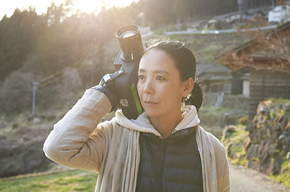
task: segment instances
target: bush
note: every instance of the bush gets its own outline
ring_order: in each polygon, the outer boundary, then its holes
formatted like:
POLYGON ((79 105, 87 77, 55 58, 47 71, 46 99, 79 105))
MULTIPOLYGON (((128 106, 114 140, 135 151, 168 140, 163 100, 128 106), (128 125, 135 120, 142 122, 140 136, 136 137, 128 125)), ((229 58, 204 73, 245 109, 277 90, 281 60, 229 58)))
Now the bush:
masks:
POLYGON ((184 23, 183 22, 180 28, 181 31, 186 31, 187 29, 187 25, 184 23))
POLYGON ((63 93, 74 92, 78 90, 82 87, 82 81, 78 72, 76 68, 67 67, 63 72, 62 76, 62 80, 61 81, 57 86, 58 92, 59 90, 60 95, 64 95, 65 94, 63 93))
POLYGON ((173 23, 172 23, 168 25, 167 30, 168 31, 177 31, 177 29, 173 23))
POLYGON ((248 121, 248 116, 243 116, 245 117, 241 117, 239 120, 239 124, 246 125, 247 125, 248 121))
POLYGON ((215 24, 215 28, 216 30, 220 30, 228 28, 230 26, 224 21, 217 21, 215 24))
POLYGON ((28 109, 31 105, 32 91, 32 84, 34 79, 34 75, 32 73, 19 71, 15 71, 8 77, 7 77, 3 83, 3 85, 0 89, 1 90, 0 97, 0 113, 3 112, 20 111, 24 109, 28 109))

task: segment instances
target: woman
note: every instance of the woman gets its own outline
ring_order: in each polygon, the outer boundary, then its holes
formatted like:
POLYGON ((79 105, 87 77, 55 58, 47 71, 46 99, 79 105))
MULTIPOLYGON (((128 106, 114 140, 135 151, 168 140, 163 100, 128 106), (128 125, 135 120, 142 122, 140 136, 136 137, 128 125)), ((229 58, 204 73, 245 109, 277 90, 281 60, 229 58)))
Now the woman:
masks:
POLYGON ((99 123, 112 108, 111 95, 99 87, 87 90, 83 96, 69 112, 57 123, 45 142, 44 147, 45 155, 56 162, 71 167, 99 173, 96 191, 181 191, 200 191, 211 192, 230 191, 228 163, 223 145, 212 135, 200 127, 197 112, 202 104, 202 91, 199 85, 195 82, 196 62, 193 53, 181 43, 170 41, 163 41, 152 46, 145 52, 140 61, 138 74, 139 78, 137 89, 144 112, 135 120, 129 120, 118 110, 112 120, 99 123), (193 104, 185 106, 184 101, 193 104))

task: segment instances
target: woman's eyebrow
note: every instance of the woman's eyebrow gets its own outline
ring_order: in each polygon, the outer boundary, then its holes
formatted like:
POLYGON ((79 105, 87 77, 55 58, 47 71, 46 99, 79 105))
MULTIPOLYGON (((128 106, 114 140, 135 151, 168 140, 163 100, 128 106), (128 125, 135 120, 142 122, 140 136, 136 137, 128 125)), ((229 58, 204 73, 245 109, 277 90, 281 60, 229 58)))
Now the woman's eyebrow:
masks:
POLYGON ((141 68, 142 69, 138 69, 138 72, 146 72, 146 70, 145 70, 141 68))
POLYGON ((163 73, 169 75, 169 73, 167 71, 163 70, 156 70, 152 72, 157 73, 163 73))
MULTIPOLYGON (((154 70, 153 73, 163 73, 169 75, 169 73, 167 71, 163 70, 154 70)), ((138 70, 138 72, 146 72, 146 70, 141 68, 141 69, 138 70)))

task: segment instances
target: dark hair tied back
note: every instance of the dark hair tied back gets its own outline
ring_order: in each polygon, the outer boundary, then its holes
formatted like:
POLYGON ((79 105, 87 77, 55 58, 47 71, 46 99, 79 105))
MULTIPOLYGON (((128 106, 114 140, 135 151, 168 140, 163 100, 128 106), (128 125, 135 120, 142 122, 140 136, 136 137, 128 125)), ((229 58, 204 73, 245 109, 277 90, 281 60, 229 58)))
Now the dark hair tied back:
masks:
POLYGON ((194 83, 194 87, 191 93, 191 96, 187 99, 185 100, 185 104, 188 105, 194 105, 196 108, 198 112, 203 103, 203 91, 200 84, 199 83, 195 81, 194 83))

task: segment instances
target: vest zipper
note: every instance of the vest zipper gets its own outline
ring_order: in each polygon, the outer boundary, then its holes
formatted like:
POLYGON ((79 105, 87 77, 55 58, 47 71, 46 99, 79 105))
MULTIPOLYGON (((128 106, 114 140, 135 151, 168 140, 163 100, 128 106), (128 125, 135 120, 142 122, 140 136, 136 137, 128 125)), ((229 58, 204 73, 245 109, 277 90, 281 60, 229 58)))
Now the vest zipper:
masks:
POLYGON ((161 146, 161 172, 160 170, 161 178, 160 176, 161 180, 161 192, 164 190, 165 181, 164 170, 164 162, 165 150, 164 139, 162 139, 161 146))

